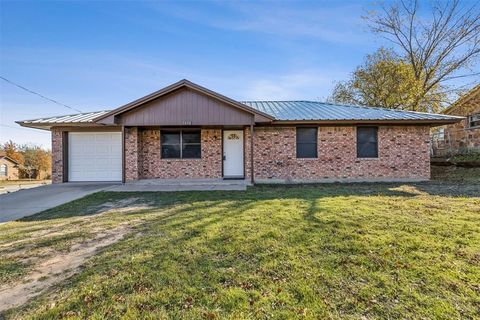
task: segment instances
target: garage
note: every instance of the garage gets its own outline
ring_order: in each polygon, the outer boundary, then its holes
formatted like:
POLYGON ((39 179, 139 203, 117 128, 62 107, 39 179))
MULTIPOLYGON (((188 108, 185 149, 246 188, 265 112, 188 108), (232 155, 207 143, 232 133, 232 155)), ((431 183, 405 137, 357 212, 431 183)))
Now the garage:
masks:
POLYGON ((80 181, 122 181, 122 136, 121 132, 70 132, 68 135, 68 180, 73 182, 80 181))

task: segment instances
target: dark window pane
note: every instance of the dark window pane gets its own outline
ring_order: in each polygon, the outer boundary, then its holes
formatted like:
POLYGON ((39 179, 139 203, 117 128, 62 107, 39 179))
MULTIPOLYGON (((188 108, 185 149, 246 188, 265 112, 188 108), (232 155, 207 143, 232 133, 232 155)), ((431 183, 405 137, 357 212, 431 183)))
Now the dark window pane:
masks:
POLYGON ((161 136, 161 140, 162 144, 180 144, 180 132, 162 132, 161 136))
POLYGON ((297 158, 317 158, 317 128, 297 128, 296 133, 296 146, 297 158))
POLYGON ((201 158, 201 145, 199 144, 189 144, 187 145, 183 145, 182 150, 182 158, 189 159, 197 159, 201 158))
POLYGON ((189 131, 165 131, 161 132, 161 156, 163 159, 176 158, 176 159, 183 158, 192 159, 197 158, 201 158, 201 135, 199 130, 192 131, 188 130, 189 131))
POLYGON ((316 143, 317 139, 317 129, 315 128, 297 128, 297 142, 301 142, 299 143, 305 142, 316 143))
POLYGON ((172 158, 180 158, 180 145, 163 145, 162 143, 162 153, 161 157, 165 159, 172 158))
POLYGON ((377 127, 357 127, 357 157, 362 158, 374 158, 378 157, 377 127))
POLYGON ((201 136, 199 131, 185 131, 181 134, 183 134, 182 139, 183 139, 183 143, 200 143, 201 139, 201 136))
POLYGON ((297 144, 297 158, 316 158, 317 156, 317 145, 312 143, 299 143, 301 144, 297 144))

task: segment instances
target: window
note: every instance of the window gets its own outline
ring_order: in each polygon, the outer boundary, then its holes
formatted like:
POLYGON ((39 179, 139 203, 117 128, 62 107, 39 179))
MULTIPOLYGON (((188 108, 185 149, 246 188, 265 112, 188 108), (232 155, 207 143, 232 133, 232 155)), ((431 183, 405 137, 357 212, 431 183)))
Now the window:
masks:
POLYGON ((296 128, 296 158, 317 158, 317 128, 296 128))
POLYGON ((437 134, 435 138, 438 140, 444 140, 445 138, 445 129, 446 128, 442 127, 438 129, 437 134))
POLYGON ((473 114, 468 117, 469 126, 467 127, 471 128, 475 128, 480 127, 480 113, 476 113, 478 114, 473 114))
POLYGON ((378 127, 357 127, 357 158, 378 158, 378 142, 377 135, 378 127))
POLYGON ((2 164, 1 166, 0 164, 0 176, 7 176, 7 166, 6 164, 2 164))
POLYGON ((161 131, 161 157, 164 159, 197 159, 201 158, 201 135, 200 130, 191 131, 189 130, 179 130, 175 131, 161 131))

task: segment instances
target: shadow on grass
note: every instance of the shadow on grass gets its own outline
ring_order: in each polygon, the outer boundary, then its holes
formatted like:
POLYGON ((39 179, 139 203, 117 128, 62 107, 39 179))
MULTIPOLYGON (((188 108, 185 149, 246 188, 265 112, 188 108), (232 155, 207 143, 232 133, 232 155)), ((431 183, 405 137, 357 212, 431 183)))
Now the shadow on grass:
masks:
MULTIPOLYGON (((398 269, 397 260, 382 256, 387 245, 364 241, 359 231, 370 227, 373 234, 390 234, 392 226, 385 222, 391 218, 385 208, 377 208, 377 225, 373 225, 368 214, 359 217, 353 210, 344 216, 337 213, 326 198, 345 197, 366 197, 363 207, 368 207, 370 196, 390 197, 399 201, 418 196, 423 184, 332 184, 328 185, 256 186, 244 192, 221 191, 162 193, 126 193, 100 192, 24 219, 29 222, 87 215, 104 202, 121 200, 129 197, 138 198, 154 207, 149 210, 172 209, 165 214, 152 219, 140 226, 141 237, 131 236, 107 248, 91 261, 81 274, 75 276, 62 285, 66 299, 61 300, 55 312, 61 313, 74 310, 78 316, 106 316, 101 313, 108 309, 112 318, 124 315, 126 306, 149 315, 160 310, 173 317, 195 311, 195 306, 184 307, 186 297, 210 310, 222 310, 224 316, 236 309, 247 312, 250 307, 242 308, 243 299, 253 299, 255 309, 273 313, 280 286, 292 306, 306 306, 313 312, 329 312, 334 315, 338 309, 355 319, 361 315, 382 318, 413 317, 417 311, 423 311, 421 303, 398 309, 388 307, 402 295, 400 300, 413 301, 409 293, 397 289, 409 283, 397 283, 387 277, 398 269), (375 272, 382 272, 383 278, 395 293, 385 293, 383 308, 368 309, 378 283, 375 272), (359 298, 355 293, 369 285, 372 291, 359 298), (328 297, 332 305, 323 305, 317 295, 328 297), (128 300, 112 309, 119 297, 128 300), (228 299, 241 299, 240 303, 221 302, 228 299), (304 267, 313 274, 304 275, 304 267), (288 203, 277 200, 299 200, 288 203), (92 294, 91 288, 94 283, 96 287, 92 294), (211 292, 219 299, 212 299, 211 292)), ((419 293, 427 297, 431 291, 436 295, 443 287, 432 282, 428 290, 419 293)), ((410 254, 410 245, 414 240, 404 242, 402 254, 410 254)), ((121 213, 130 216, 148 213, 148 209, 144 211, 121 213)), ((425 256, 417 268, 421 271, 427 260, 425 256)), ((401 227, 395 227, 399 235, 406 236, 401 227)), ((418 280, 415 268, 409 279, 418 280)), ((40 297, 37 302, 40 307, 46 297, 40 297)), ((355 199, 345 204, 355 207, 355 199)), ((287 311, 290 318, 298 311, 287 311)), ((403 226, 413 230, 409 221, 403 226)))
MULTIPOLYGON (((416 196, 415 194, 399 190, 392 190, 397 185, 373 184, 316 184, 314 185, 292 185, 288 186, 272 185, 262 185, 248 188, 247 191, 196 191, 174 192, 99 192, 41 212, 21 219, 18 221, 36 221, 67 218, 78 216, 88 216, 98 214, 103 203, 120 201, 130 198, 138 198, 138 200, 127 205, 133 205, 147 203, 153 208, 167 208, 178 204, 189 205, 203 201, 205 206, 214 206, 218 203, 209 204, 212 202, 273 200, 280 199, 314 199, 326 197, 368 196, 372 195, 406 197, 416 196)), ((142 212, 146 210, 138 210, 142 212)))
MULTIPOLYGON (((129 198, 136 198, 140 199, 128 204, 133 205, 139 203, 149 203, 152 209, 165 208, 179 204, 186 205, 199 202, 250 201, 284 199, 301 199, 308 200, 326 197, 373 196, 402 197, 413 197, 422 194, 451 197, 480 197, 480 184, 466 184, 438 181, 430 181, 421 183, 374 183, 326 184, 282 185, 259 185, 249 188, 245 191, 212 191, 170 192, 99 192, 65 204, 22 219, 19 221, 35 221, 94 215, 99 213, 98 209, 103 203, 119 201, 129 198)), ((214 206, 218 204, 205 203, 206 206, 214 206)), ((137 212, 145 212, 144 209, 137 212)))

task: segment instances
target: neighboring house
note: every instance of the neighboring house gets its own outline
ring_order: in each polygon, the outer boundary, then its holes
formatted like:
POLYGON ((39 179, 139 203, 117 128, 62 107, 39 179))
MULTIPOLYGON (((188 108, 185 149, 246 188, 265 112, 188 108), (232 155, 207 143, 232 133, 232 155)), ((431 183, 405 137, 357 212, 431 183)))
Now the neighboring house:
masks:
POLYGON ((72 181, 133 181, 143 179, 184 179, 201 178, 205 179, 238 178, 258 183, 281 182, 381 181, 427 180, 430 176, 429 134, 431 126, 456 123, 462 119, 458 117, 375 108, 339 105, 312 101, 236 101, 183 79, 165 88, 111 111, 103 111, 22 121, 17 122, 22 126, 52 131, 53 183, 72 181))
POLYGON ((480 151, 480 85, 477 85, 471 90, 442 112, 442 114, 460 116, 464 116, 465 120, 440 128, 433 136, 434 155, 448 155, 465 153, 471 151, 480 151))
POLYGON ((19 165, 17 161, 13 159, 12 159, 4 154, 0 154, 0 180, 18 180, 19 176, 19 165))

